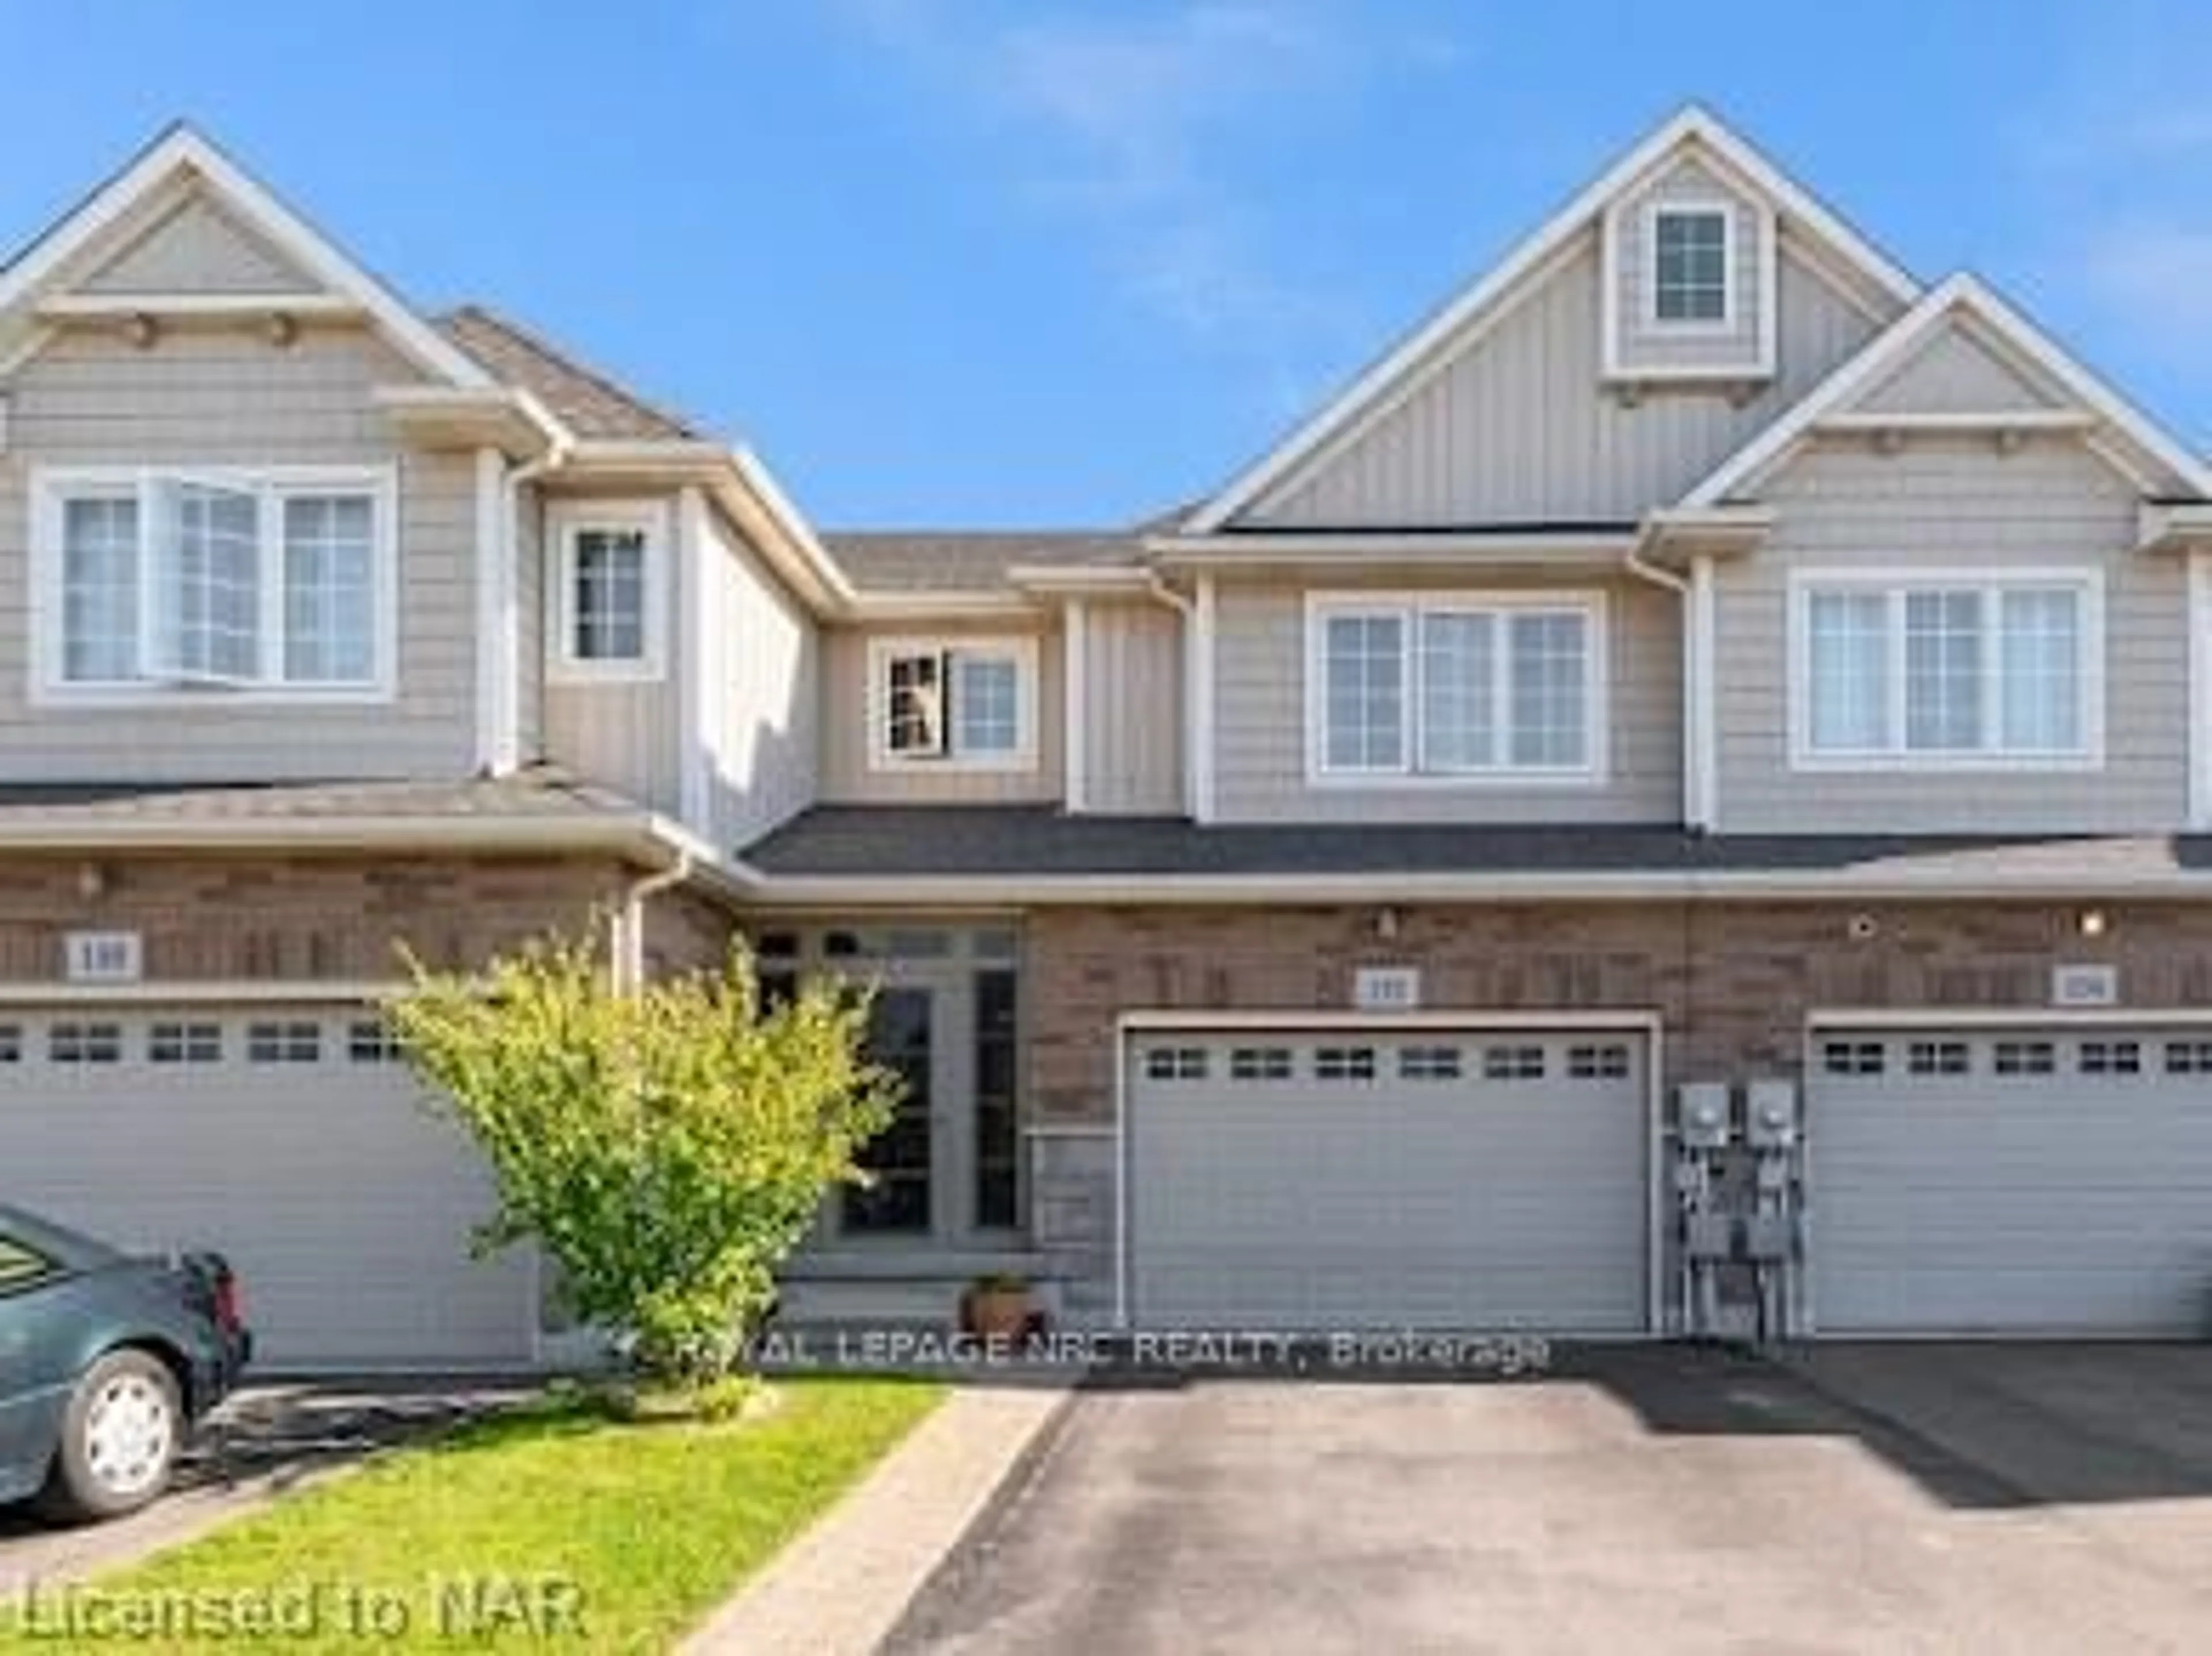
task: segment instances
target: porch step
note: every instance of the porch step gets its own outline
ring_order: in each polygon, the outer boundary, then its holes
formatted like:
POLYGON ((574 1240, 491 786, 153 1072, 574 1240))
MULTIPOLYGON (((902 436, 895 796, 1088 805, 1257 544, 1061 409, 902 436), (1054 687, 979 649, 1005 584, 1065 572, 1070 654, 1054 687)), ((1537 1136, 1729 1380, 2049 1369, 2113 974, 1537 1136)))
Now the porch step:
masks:
POLYGON ((787 1278, 781 1288, 776 1323, 783 1326, 951 1327, 957 1323, 959 1298, 971 1279, 965 1276, 956 1278, 787 1278))

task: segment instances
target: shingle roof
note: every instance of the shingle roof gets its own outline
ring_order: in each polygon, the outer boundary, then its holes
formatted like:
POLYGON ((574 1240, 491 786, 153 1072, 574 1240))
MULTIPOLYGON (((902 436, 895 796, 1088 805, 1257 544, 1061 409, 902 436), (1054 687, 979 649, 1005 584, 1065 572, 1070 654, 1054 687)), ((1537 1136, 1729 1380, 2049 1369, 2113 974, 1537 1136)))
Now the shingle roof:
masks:
POLYGON ((1130 567, 1140 561, 1143 550, 1141 531, 1133 529, 1088 531, 837 531, 821 536, 825 548, 860 589, 893 591, 970 591, 1001 586, 1010 568, 1027 565, 1130 567))
POLYGON ((504 384, 531 392, 581 439, 693 440, 702 436, 697 428, 650 403, 599 371, 585 365, 532 331, 481 306, 467 305, 434 319, 438 330, 504 384))
POLYGON ((644 809, 613 792, 574 783, 544 772, 495 779, 152 786, 117 783, 16 784, 0 786, 0 829, 65 823, 146 825, 273 824, 308 821, 343 822, 346 819, 448 821, 527 820, 535 822, 642 817, 644 809))
POLYGON ((1398 824, 1197 826, 1182 818, 1069 816, 1051 807, 820 806, 809 810, 744 852, 745 862, 773 878, 1280 875, 1431 873, 1576 875, 1742 873, 1955 876, 1961 881, 2016 879, 2099 881, 2203 874, 2212 890, 2212 839, 2169 836, 1704 835, 1670 827, 1496 827, 1398 824))

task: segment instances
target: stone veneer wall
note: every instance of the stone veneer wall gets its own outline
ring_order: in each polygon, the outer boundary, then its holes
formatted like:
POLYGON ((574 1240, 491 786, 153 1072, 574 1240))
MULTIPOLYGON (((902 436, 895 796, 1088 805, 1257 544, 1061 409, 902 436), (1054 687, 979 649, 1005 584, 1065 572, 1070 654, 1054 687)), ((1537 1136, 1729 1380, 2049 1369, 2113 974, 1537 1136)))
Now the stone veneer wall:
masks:
POLYGON ((1419 966, 1427 1010, 1656 1010, 1664 1020, 1664 1082, 1800 1076, 1808 1013, 1843 1008, 1998 1009, 2047 1006, 2052 966, 2063 961, 2115 964, 2124 1005, 2148 1010, 2212 1006, 2212 905, 2097 903, 2108 924, 2097 939, 2081 934, 2081 903, 1706 903, 1397 907, 1395 937, 1377 937, 1378 906, 1263 908, 1042 909, 1027 917, 1030 1095, 1033 1243, 1065 1284, 1063 1308, 1074 1319, 1099 1320, 1111 1313, 1115 1216, 1113 1142, 1115 1020, 1133 1010, 1343 1010, 1351 1005, 1352 973, 1360 966, 1419 966), (1874 934, 1855 938, 1851 921, 1870 916, 1874 934))

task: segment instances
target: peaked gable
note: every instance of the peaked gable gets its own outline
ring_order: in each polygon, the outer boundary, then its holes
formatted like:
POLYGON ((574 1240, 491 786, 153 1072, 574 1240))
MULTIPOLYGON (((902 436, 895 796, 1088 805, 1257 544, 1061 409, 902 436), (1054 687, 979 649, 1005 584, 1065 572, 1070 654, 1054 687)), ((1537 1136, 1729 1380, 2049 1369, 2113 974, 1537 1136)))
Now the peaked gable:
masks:
POLYGON ((195 187, 122 247, 68 286, 75 291, 112 294, 301 294, 324 291, 313 276, 195 187))
POLYGON ((2043 418, 2078 422, 2086 440, 2152 493, 2212 500, 2212 469, 1978 278, 1962 272, 1940 283, 1802 401, 1691 489, 1681 504, 1698 508, 1754 496, 1761 482, 1825 426, 1905 426, 1919 422, 2006 424, 2043 418), (1929 406, 1899 400, 1917 391, 1948 400, 1987 393, 2006 399, 1994 406, 1929 406))
POLYGON ((39 306, 94 270, 107 268, 148 234, 149 215, 159 218, 160 206, 183 196, 195 196, 217 209, 226 220, 276 255, 289 279, 305 282, 286 292, 326 294, 358 309, 411 361, 436 379, 466 389, 488 389, 493 382, 482 367, 409 307, 398 295, 192 129, 179 124, 163 134, 0 271, 0 359, 7 356, 8 335, 28 332, 39 306))
POLYGON ((2063 386, 1966 318, 1954 316, 1948 325, 1931 335, 1899 365, 1869 386, 1850 406, 1858 411, 1905 414, 1985 414, 2061 409, 2069 403, 2063 386))
POLYGON ((1694 157, 1768 205, 1781 222, 1820 249, 1847 285, 1874 294, 1881 320, 1910 303, 1920 290, 1911 277, 1708 112, 1692 106, 1653 131, 1500 262, 1361 374, 1346 391, 1192 513, 1182 526, 1187 533, 1207 533, 1227 528, 1258 500, 1276 493, 1422 388, 1474 343, 1534 279, 1549 271, 1628 193, 1684 156, 1694 157))

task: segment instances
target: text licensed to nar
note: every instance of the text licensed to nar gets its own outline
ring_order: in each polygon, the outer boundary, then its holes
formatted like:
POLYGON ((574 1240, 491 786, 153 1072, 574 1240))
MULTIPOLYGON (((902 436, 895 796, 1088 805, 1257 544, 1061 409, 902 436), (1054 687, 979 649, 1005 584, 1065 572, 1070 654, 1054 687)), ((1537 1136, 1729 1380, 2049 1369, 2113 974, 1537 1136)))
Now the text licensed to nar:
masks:
POLYGON ((574 1580, 556 1574, 487 1573, 429 1575, 408 1582, 326 1580, 265 1582, 186 1590, 136 1590, 31 1582, 0 1601, 0 1623, 24 1639, 74 1649, 125 1644, 160 1648, 181 1641, 357 1641, 366 1647, 507 1638, 574 1645, 589 1642, 584 1593, 574 1580))

